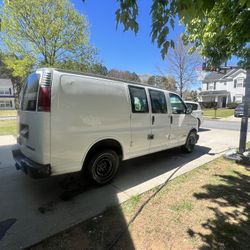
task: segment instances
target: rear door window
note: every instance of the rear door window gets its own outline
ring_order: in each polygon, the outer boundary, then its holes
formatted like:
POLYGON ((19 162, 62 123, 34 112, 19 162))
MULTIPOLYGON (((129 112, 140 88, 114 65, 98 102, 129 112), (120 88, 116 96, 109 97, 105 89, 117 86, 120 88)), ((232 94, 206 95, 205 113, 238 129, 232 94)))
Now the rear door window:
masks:
POLYGON ((152 90, 150 89, 149 91, 151 103, 152 109, 152 113, 167 113, 167 105, 165 96, 163 92, 162 91, 152 90))
POLYGON ((38 90, 40 78, 40 74, 34 73, 30 75, 29 75, 26 81, 23 91, 21 106, 21 109, 25 111, 35 111, 36 109, 37 100, 38 90))
POLYGON ((129 87, 130 96, 131 100, 132 112, 135 113, 148 113, 148 105, 146 93, 145 89, 140 87, 130 86, 129 87))

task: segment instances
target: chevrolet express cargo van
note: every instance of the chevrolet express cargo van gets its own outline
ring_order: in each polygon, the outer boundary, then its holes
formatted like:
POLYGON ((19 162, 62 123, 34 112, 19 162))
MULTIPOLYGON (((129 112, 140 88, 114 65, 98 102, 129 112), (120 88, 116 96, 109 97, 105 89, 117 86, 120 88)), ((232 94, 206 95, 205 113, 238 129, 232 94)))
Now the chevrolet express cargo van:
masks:
POLYGON ((97 184, 104 184, 110 181, 115 176, 121 161, 180 146, 187 152, 192 152, 198 139, 198 126, 197 121, 178 94, 158 88, 120 80, 48 68, 41 68, 29 76, 21 92, 21 98, 20 109, 18 113, 19 127, 19 134, 16 145, 12 152, 16 163, 16 167, 35 178, 68 173, 76 171, 82 171, 97 184))

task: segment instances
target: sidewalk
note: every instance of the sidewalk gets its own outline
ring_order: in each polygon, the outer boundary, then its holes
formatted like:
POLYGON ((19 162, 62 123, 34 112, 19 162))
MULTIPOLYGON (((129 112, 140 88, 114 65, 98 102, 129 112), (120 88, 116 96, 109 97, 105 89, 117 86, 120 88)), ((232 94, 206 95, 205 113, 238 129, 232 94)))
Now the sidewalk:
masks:
MULTIPOLYGON (((206 120, 210 120, 223 121, 241 122, 241 117, 236 117, 232 116, 225 118, 219 118, 205 117, 204 115, 204 119, 206 120)), ((249 120, 250 122, 250 119, 249 120)))

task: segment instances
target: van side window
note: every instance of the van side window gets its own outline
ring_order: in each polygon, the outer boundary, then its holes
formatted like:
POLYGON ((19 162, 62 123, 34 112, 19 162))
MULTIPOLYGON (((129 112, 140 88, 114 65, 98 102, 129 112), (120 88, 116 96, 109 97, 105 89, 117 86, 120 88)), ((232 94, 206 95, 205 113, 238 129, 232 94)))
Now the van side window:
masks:
POLYGON ((166 99, 164 93, 165 92, 150 89, 149 91, 150 97, 152 108, 152 113, 167 113, 167 108, 166 99))
POLYGON ((130 97, 131 99, 132 112, 135 113, 148 113, 148 105, 146 93, 145 89, 140 87, 129 86, 130 97))
POLYGON ((186 107, 184 103, 181 98, 177 95, 171 93, 169 94, 170 96, 170 101, 173 115, 174 114, 184 114, 186 110, 186 107))

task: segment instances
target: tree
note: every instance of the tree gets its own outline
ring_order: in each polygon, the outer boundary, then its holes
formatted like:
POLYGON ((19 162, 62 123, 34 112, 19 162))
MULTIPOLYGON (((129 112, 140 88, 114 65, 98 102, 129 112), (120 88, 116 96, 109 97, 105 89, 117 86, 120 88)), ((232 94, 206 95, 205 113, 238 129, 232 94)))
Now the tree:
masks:
POLYGON ((96 52, 89 42, 89 36, 88 23, 86 17, 81 15, 73 6, 69 0, 45 0, 41 1, 33 0, 15 0, 9 1, 5 0, 1 9, 1 38, 3 42, 2 51, 9 56, 5 61, 8 68, 13 69, 13 74, 18 75, 22 70, 23 65, 31 67, 34 63, 41 66, 52 66, 64 61, 80 62, 82 64, 89 64, 93 61, 93 57, 96 52), (10 56, 13 60, 7 60, 10 56))
POLYGON ((134 72, 132 73, 128 71, 123 71, 115 69, 111 69, 108 73, 108 76, 116 78, 118 78, 130 81, 140 82, 140 79, 138 75, 134 72))
MULTIPOLYGON (((14 93, 15 97, 16 107, 18 107, 18 95, 20 92, 22 85, 21 86, 22 78, 19 76, 14 76, 13 71, 8 68, 7 67, 4 62, 5 58, 1 52, 0 54, 0 74, 1 78, 7 78, 11 79, 11 81, 13 85, 14 93)), ((11 58, 8 59, 11 60, 11 58)))
POLYGON ((192 90, 190 93, 190 95, 191 99, 195 102, 198 102, 198 94, 196 90, 192 90))
POLYGON ((90 73, 102 75, 107 75, 108 73, 107 67, 103 65, 103 64, 95 62, 96 63, 89 64, 73 61, 62 61, 64 62, 59 62, 54 65, 56 67, 61 69, 65 69, 75 71, 86 73, 90 73))
MULTIPOLYGON (((229 58, 232 55, 241 55, 242 48, 245 48, 250 39, 249 26, 250 28, 250 0, 202 0, 198 1, 190 0, 183 1, 157 0, 153 0, 150 13, 152 18, 151 32, 152 42, 157 41, 157 45, 161 49, 162 57, 166 56, 169 47, 174 47, 174 41, 169 38, 170 30, 175 28, 175 21, 177 16, 185 26, 188 34, 187 38, 191 41, 195 42, 195 47, 199 48, 201 54, 207 57, 207 61, 213 65, 217 65, 229 58)), ((137 33, 139 29, 139 24, 137 20, 139 8, 136 0, 118 0, 120 5, 116 13, 117 24, 122 23, 125 31, 129 29, 137 33)))
POLYGON ((183 91, 187 90, 189 85, 193 83, 197 78, 196 69, 197 66, 201 64, 201 59, 196 53, 190 54, 189 51, 189 47, 184 45, 182 40, 178 37, 175 41, 175 47, 170 49, 168 52, 167 57, 166 56, 169 66, 169 71, 174 77, 176 81, 176 85, 179 92, 181 96, 183 95, 183 91))
POLYGON ((149 78, 147 83, 150 85, 155 86, 156 86, 166 89, 170 91, 176 91, 176 83, 175 79, 171 77, 167 77, 161 76, 155 75, 157 76, 152 76, 149 78))
MULTIPOLYGON (((163 59, 167 53, 169 46, 174 47, 174 41, 168 38, 170 28, 174 29, 175 25, 175 18, 178 17, 185 26, 186 30, 184 41, 194 42, 193 50, 199 50, 199 52, 205 59, 207 64, 215 68, 219 67, 222 63, 227 61, 233 54, 241 58, 241 65, 247 69, 247 74, 245 98, 244 113, 241 124, 241 130, 239 151, 241 154, 245 151, 246 145, 246 140, 248 121, 248 112, 250 104, 250 54, 249 50, 250 34, 249 30, 250 24, 250 0, 202 0, 198 1, 190 0, 183 1, 157 0, 153 0, 151 9, 152 23, 151 36, 153 41, 157 41, 157 44, 161 51, 163 59)), ((136 0, 119 0, 120 6, 116 13, 117 24, 122 23, 125 30, 130 29, 137 33, 140 25, 137 23, 138 7, 136 0)))

